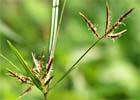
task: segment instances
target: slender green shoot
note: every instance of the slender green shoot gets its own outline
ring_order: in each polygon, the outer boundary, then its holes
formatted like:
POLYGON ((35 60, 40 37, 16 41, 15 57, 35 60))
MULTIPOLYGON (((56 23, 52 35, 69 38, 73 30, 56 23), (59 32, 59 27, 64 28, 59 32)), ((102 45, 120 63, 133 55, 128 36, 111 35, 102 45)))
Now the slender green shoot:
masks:
POLYGON ((12 45, 10 41, 7 41, 11 49, 18 59, 21 64, 23 65, 23 67, 26 72, 30 77, 36 86, 38 88, 42 91, 43 90, 40 82, 36 77, 32 71, 30 67, 26 61, 24 59, 16 48, 12 45))
POLYGON ((80 56, 78 60, 76 60, 76 62, 64 73, 65 74, 61 76, 57 82, 56 80, 56 82, 51 88, 50 86, 50 90, 53 89, 57 84, 58 86, 58 82, 59 83, 72 71, 76 68, 78 68, 76 66, 86 55, 93 47, 103 39, 105 35, 104 35, 100 38, 89 47, 83 54, 83 55, 80 56))
POLYGON ((94 34, 98 39, 98 40, 93 43, 84 53, 84 54, 80 56, 78 60, 65 72, 51 88, 50 86, 50 90, 53 88, 59 83, 72 71, 76 68, 76 66, 85 56, 96 44, 104 38, 115 39, 116 39, 122 35, 122 32, 123 34, 126 30, 121 31, 117 33, 112 34, 111 32, 114 30, 115 30, 115 28, 119 26, 124 19, 132 12, 134 8, 131 9, 126 12, 120 17, 119 18, 111 28, 110 29, 108 24, 110 20, 109 17, 110 16, 109 13, 109 9, 107 1, 106 2, 106 26, 104 35, 100 37, 94 26, 90 21, 84 14, 80 13, 79 13, 80 15, 83 19, 94 34))
POLYGON ((1 57, 4 59, 10 64, 17 70, 21 72, 21 70, 11 61, 6 57, 4 55, 0 54, 0 58, 1 57))
POLYGON ((50 36, 49 49, 49 53, 52 49, 52 53, 54 53, 55 45, 56 40, 56 36, 58 24, 58 13, 59 9, 58 11, 59 7, 59 0, 53 0, 52 12, 52 16, 51 29, 50 36))
POLYGON ((65 8, 66 6, 67 0, 64 0, 64 1, 61 12, 59 21, 58 25, 57 34, 57 36, 60 30, 61 25, 64 13, 65 8))

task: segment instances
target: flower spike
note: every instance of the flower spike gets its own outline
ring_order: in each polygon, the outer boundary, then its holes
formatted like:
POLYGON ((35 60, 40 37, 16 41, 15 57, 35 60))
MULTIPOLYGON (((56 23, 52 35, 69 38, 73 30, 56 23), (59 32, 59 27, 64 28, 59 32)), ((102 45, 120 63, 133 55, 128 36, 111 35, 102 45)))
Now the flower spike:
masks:
POLYGON ((107 31, 106 35, 111 33, 114 29, 118 27, 125 18, 135 9, 133 8, 129 10, 120 17, 111 28, 107 31))
POLYGON ((109 27, 110 21, 110 19, 109 8, 107 0, 106 1, 106 22, 105 33, 107 33, 109 27))
POLYGON ((126 29, 122 31, 117 33, 113 34, 112 33, 108 34, 107 35, 108 38, 115 39, 121 36, 122 34, 123 33, 127 31, 126 29))
POLYGON ((99 37, 99 36, 97 32, 95 27, 94 26, 86 16, 80 12, 79 13, 80 15, 84 20, 92 31, 96 36, 98 39, 99 37))

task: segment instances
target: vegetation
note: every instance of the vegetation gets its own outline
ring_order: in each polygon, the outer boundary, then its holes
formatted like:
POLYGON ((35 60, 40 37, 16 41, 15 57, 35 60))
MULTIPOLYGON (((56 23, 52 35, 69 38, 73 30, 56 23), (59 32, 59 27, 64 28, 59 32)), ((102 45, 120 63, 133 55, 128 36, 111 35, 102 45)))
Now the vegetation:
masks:
POLYGON ((119 10, 113 10, 110 11, 107 0, 106 3, 106 9, 102 4, 106 2, 88 0, 81 4, 77 1, 72 2, 68 0, 60 1, 60 9, 59 7, 59 0, 53 0, 52 13, 52 18, 50 18, 51 2, 47 1, 21 0, 22 1, 12 0, 1 0, 0 3, 0 14, 1 52, 0 56, 1 72, 1 84, 5 84, 1 88, 0 96, 2 100, 15 100, 19 94, 19 98, 25 100, 31 99, 38 100, 42 99, 59 100, 57 99, 68 100, 77 99, 75 100, 108 99, 114 100, 123 99, 130 99, 139 100, 139 84, 140 80, 138 80, 139 72, 139 54, 137 44, 139 44, 140 39, 138 37, 139 28, 133 26, 138 19, 139 15, 137 14, 138 4, 136 0, 131 3, 132 5, 128 6, 127 1, 109 1, 110 7, 112 9, 114 2, 117 2, 119 10), (123 7, 126 12, 113 24, 111 18, 115 18, 109 14, 114 15, 116 11, 116 17, 123 7), (123 20, 133 11, 133 8, 127 11, 125 10, 131 7, 137 7, 129 19, 130 23, 123 20), (8 75, 17 79, 22 83, 17 86, 18 83, 4 74, 7 73, 6 68, 8 71, 8 75), (90 33, 85 26, 86 23, 91 31, 95 36, 91 38, 92 34, 86 34, 90 33), (97 25, 93 24, 93 20, 99 22, 98 33, 96 29, 97 25), (79 66, 81 67, 71 74, 69 73, 79 66), (114 40, 119 39, 113 44, 110 40, 108 43, 108 39, 114 40), (60 15, 59 22, 58 21, 59 8, 61 13, 60 15), (27 88, 21 95, 22 88, 27 88), (43 97, 42 97, 38 90, 42 91, 43 97), (89 11, 92 7, 94 12, 89 11), (105 13, 105 8, 106 10, 106 17, 104 17, 105 13), (127 25, 122 25, 123 21, 127 25), (82 22, 80 16, 85 22, 82 22), (87 47, 90 43, 92 46, 87 47), (94 18, 92 21, 88 19, 94 18), (119 38, 122 34, 123 38, 119 38), (24 95, 28 93, 32 95, 24 95), (77 17, 80 8, 81 10, 77 17), (45 23, 50 23, 51 20, 51 25, 45 23), (7 39, 8 41, 9 46, 7 45, 7 39), (84 11, 88 14, 85 15, 84 11), (16 58, 12 55, 15 54, 16 58), (61 4, 63 5, 61 10, 61 4), (70 9, 72 5, 73 9, 70 9), (33 54, 29 53, 33 51, 33 54), (41 51, 45 48, 43 52, 41 51), (100 40, 104 39, 104 41, 100 40))

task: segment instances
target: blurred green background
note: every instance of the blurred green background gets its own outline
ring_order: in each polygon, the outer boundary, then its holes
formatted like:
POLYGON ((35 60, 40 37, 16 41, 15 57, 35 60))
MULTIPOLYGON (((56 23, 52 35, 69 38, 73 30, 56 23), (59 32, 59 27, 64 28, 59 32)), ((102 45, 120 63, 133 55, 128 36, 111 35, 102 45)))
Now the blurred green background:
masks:
MULTIPOLYGON (((115 31, 119 31, 125 28, 128 30, 124 33, 122 37, 118 39, 114 42, 108 39, 104 39, 91 50, 77 66, 79 67, 76 69, 60 83, 57 87, 52 90, 48 96, 49 100, 140 100, 140 76, 140 20, 140 0, 108 0, 110 8, 111 18, 111 24, 113 24, 117 19, 119 17, 130 8, 135 8, 132 14, 127 17, 124 22, 126 25, 122 25, 115 31)), ((27 61, 32 65, 31 52, 36 52, 38 56, 44 49, 47 56, 50 29, 52 0, 0 0, 0 53, 4 55, 20 68, 20 65, 8 46, 6 41, 9 40, 15 45, 27 61)), ((104 31, 105 23, 105 0, 68 0, 65 10, 60 31, 57 42, 54 61, 53 74, 55 76, 52 82, 52 84, 73 64, 96 39, 93 35, 91 31, 89 31, 87 26, 80 16, 79 16, 78 12, 84 13, 94 24, 97 28, 97 30, 101 35, 104 31)), ((22 92, 27 86, 22 84, 15 79, 12 78, 7 75, 7 68, 16 71, 11 65, 4 60, 5 59, 0 58, 0 100, 15 100, 22 92)), ((42 96, 41 92, 34 87, 33 91, 28 94, 20 100, 42 100, 42 96)), ((60 10, 61 12, 63 1, 65 0, 60 0, 60 10)))

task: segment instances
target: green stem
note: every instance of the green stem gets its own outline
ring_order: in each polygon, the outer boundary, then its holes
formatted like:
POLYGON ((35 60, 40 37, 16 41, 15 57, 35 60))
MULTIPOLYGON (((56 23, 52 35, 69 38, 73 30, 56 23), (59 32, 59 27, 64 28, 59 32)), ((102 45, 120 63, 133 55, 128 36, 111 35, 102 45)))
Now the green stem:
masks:
POLYGON ((58 26, 56 34, 56 38, 55 41, 57 41, 57 37, 58 37, 61 25, 63 17, 64 11, 67 1, 68 0, 64 0, 64 1, 60 15, 59 22, 58 21, 58 26))
POLYGON ((81 55, 77 61, 66 71, 68 72, 65 72, 63 76, 61 76, 59 80, 48 90, 51 90, 53 88, 65 78, 70 72, 76 68, 75 66, 80 62, 91 49, 98 43, 100 42, 98 41, 100 41, 106 36, 104 35, 101 37, 90 46, 83 54, 84 55, 81 55))
POLYGON ((44 100, 47 100, 47 94, 45 93, 43 94, 44 100))
POLYGON ((53 54, 54 52, 55 44, 56 40, 56 36, 58 24, 58 12, 59 0, 53 0, 52 14, 52 19, 51 26, 50 39, 49 48, 49 52, 51 49, 53 54))
POLYGON ((67 2, 67 0, 64 0, 64 1, 61 12, 59 21, 58 25, 57 34, 57 36, 60 30, 61 25, 64 12, 65 7, 67 2))
MULTIPOLYGON (((58 18, 59 4, 59 0, 53 0, 52 11, 52 15, 51 28, 50 36, 49 47, 49 54, 51 51, 51 55, 53 58, 54 53, 56 38, 57 31, 58 25, 58 18)), ((44 94, 44 100, 47 100, 47 94, 44 94)), ((48 73, 48 77, 50 77, 50 74, 52 73, 48 73)), ((47 88, 49 88, 49 84, 48 83, 47 88)), ((52 65, 51 67, 50 71, 52 69, 52 65)))

